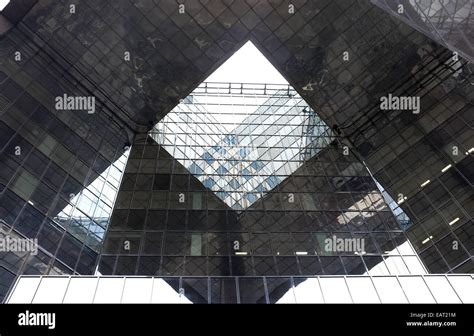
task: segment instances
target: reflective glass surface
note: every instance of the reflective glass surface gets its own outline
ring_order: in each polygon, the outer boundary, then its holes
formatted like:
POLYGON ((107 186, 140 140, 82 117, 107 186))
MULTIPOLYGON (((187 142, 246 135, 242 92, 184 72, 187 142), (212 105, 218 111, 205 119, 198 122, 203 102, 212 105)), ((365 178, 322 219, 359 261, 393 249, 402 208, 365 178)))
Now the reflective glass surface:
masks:
MULTIPOLYGON (((17 274, 94 274, 98 268, 101 273, 170 276, 300 276, 337 274, 406 275, 425 273, 472 273, 474 269, 473 195, 474 175, 473 99, 474 67, 472 63, 472 0, 404 1, 405 11, 398 14, 397 2, 380 0, 364 1, 331 0, 297 1, 291 14, 285 1, 189 1, 183 14, 175 0, 110 2, 75 0, 77 13, 71 13, 68 2, 38 0, 26 12, 21 2, 11 1, 1 15, 0 64, 0 239, 38 239, 38 252, 0 251, 0 301, 4 298, 17 274), (249 39, 291 85, 283 87, 232 85, 199 85, 249 39), (56 109, 55 99, 64 95, 95 98, 95 112, 56 109), (381 108, 380 99, 389 95, 420 98, 420 112, 381 108), (210 96, 226 95, 236 121, 226 122, 230 112, 210 96), (253 104, 266 107, 241 109, 241 95, 250 96, 253 104), (349 245, 337 249, 338 237, 349 245), (331 248, 325 243, 335 237, 331 248)), ((211 299, 240 301, 240 294, 210 292, 211 299)), ((178 300, 187 301, 186 291, 178 300)))

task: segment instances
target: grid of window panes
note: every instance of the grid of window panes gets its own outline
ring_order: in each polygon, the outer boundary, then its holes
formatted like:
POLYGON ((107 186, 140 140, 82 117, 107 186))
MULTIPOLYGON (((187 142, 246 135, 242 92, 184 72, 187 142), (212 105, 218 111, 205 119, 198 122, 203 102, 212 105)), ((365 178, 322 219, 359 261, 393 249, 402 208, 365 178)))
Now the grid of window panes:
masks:
MULTIPOLYGON (((390 142, 386 143, 368 157, 367 162, 372 167, 375 177, 393 197, 398 206, 409 218, 410 225, 407 229, 407 234, 417 252, 421 255, 430 271, 434 273, 455 272, 472 272, 474 265, 471 257, 474 251, 473 213, 474 205, 472 195, 472 188, 474 160, 468 149, 474 146, 471 125, 473 108, 462 104, 453 105, 457 97, 457 93, 451 93, 443 97, 442 103, 429 106, 418 123, 431 126, 424 128, 422 133, 416 123, 402 128, 399 135, 395 135, 390 142), (399 158, 391 155, 396 152, 400 152, 399 158)), ((388 125, 380 131, 387 133, 395 131, 394 127, 388 125)))
MULTIPOLYGON (((436 61, 436 67, 442 68, 444 80, 440 86, 441 78, 430 85, 436 88, 430 91, 423 87, 424 92, 421 96, 422 110, 418 116, 410 112, 396 111, 391 112, 379 111, 371 126, 363 126, 353 133, 352 140, 376 179, 393 200, 393 208, 404 217, 406 234, 431 273, 453 272, 462 273, 473 271, 474 233, 473 219, 474 207, 473 194, 474 168, 473 106, 469 102, 474 92, 472 88, 472 65, 463 66, 461 72, 450 70, 444 62, 452 55, 444 50, 445 55, 436 61)), ((423 62, 433 62, 433 55, 426 55, 423 62)))
MULTIPOLYGON (((203 143, 204 148, 198 148, 197 135, 205 138, 207 134, 199 130, 198 125, 211 130, 207 139, 218 139, 222 132, 216 135, 216 130, 226 129, 216 116, 206 119, 209 123, 204 125, 202 114, 186 114, 186 123, 197 127, 188 129, 185 139, 160 145, 154 135, 139 135, 133 144, 108 231, 99 267, 100 274, 180 276, 185 275, 237 276, 340 274, 418 274, 426 272, 408 241, 403 230, 365 166, 334 137, 326 146, 318 146, 328 138, 325 132, 314 133, 310 142, 303 128, 298 134, 307 145, 299 147, 300 152, 292 158, 298 168, 281 177, 281 181, 270 189, 248 191, 255 201, 245 208, 235 209, 218 196, 219 191, 209 187, 199 179, 196 171, 187 169, 207 151, 208 143, 203 143), (363 252, 347 248, 330 248, 328 242, 333 239, 364 242, 363 252)), ((250 131, 241 138, 249 138, 249 148, 262 132, 258 130, 256 137, 248 124, 240 130, 250 131)), ((214 180, 224 180, 223 189, 228 186, 228 172, 214 171, 214 180)), ((259 118, 259 113, 266 117, 264 109, 258 109, 241 119, 259 118)), ((272 157, 261 155, 263 166, 271 164, 272 157)), ((231 156, 221 156, 221 165, 236 159, 231 156)), ((189 97, 182 103, 191 104, 200 102, 194 97, 189 97)), ((254 170, 252 174, 259 175, 260 170, 254 170)))
MULTIPOLYGON (((257 93, 257 86, 242 85, 241 94, 216 96, 212 93, 199 94, 199 88, 186 100, 165 116, 150 135, 192 173, 200 181, 233 209, 245 209, 257 200, 260 195, 272 189, 298 168, 304 160, 303 156, 309 159, 333 140, 329 128, 319 119, 315 113, 294 90, 277 90, 269 95, 257 93), (210 110, 217 105, 218 109, 210 110)), ((209 90, 213 84, 214 91, 230 88, 232 84, 221 85, 210 83, 200 84, 209 90)))
POLYGON ((19 278, 8 298, 8 303, 126 303, 173 303, 177 304, 230 303, 362 303, 450 303, 474 303, 474 279, 472 275, 461 274, 457 275, 444 275, 371 276, 268 277, 116 277, 88 277, 84 276, 60 277, 46 276, 42 277, 24 276, 19 278))
MULTIPOLYGON (((144 122, 148 119, 141 114, 146 101, 153 101, 152 113, 168 111, 181 93, 192 89, 213 66, 225 59, 237 44, 252 35, 266 55, 305 96, 315 106, 322 106, 318 112, 325 119, 350 124, 351 120, 360 119, 354 128, 364 135, 361 141, 351 138, 362 154, 371 149, 380 151, 366 162, 394 201, 417 185, 416 198, 411 195, 400 205, 414 223, 407 233, 415 248, 423 256, 431 272, 472 272, 474 266, 472 176, 474 157, 472 153, 472 106, 460 90, 460 82, 464 82, 467 94, 473 93, 467 66, 460 71, 447 65, 452 53, 443 50, 404 23, 391 17, 367 1, 325 0, 305 2, 290 16, 285 3, 261 2, 255 7, 243 2, 193 2, 189 12, 182 16, 175 1, 150 2, 145 8, 141 2, 118 1, 109 6, 104 2, 80 1, 81 15, 56 15, 67 11, 67 4, 60 2, 38 2, 25 19, 1 40, 2 69, 0 82, 4 84, 7 77, 17 73, 20 86, 34 86, 30 93, 43 102, 50 102, 52 98, 43 96, 45 90, 54 91, 54 95, 64 93, 64 81, 70 81, 71 92, 82 85, 115 101, 134 119, 144 122), (428 106, 418 118, 410 118, 401 112, 398 119, 378 119, 375 123, 367 120, 367 108, 378 103, 379 96, 392 92, 403 83, 408 87, 413 84, 429 82, 440 73, 432 69, 437 60, 449 77, 442 85, 454 89, 448 96, 431 85, 426 85, 428 106), (125 49, 136 55, 138 63, 122 61, 125 49), (436 167, 437 176, 422 190, 420 185, 436 167), (194 18, 199 16, 216 18, 208 25, 194 18), (15 62, 12 54, 21 49, 22 62, 15 62), (345 63, 341 58, 342 51, 349 51, 350 61, 345 63), (31 35, 44 42, 45 48, 32 42, 31 35), (452 157, 453 146, 458 146, 461 156, 452 157), (131 29, 124 29, 122 22, 129 22, 131 29), (142 36, 160 36, 145 41, 142 36), (447 171, 441 172, 449 163, 453 167, 447 171), (453 249, 453 242, 459 242, 459 249, 453 249), (412 146, 421 139, 420 147, 412 146), (370 130, 367 125, 377 125, 370 130)), ((97 140, 120 138, 120 128, 106 133, 110 120, 102 120, 90 129, 90 122, 71 125, 76 134, 98 134, 87 139, 94 144, 97 140)), ((14 262, 9 261, 0 266, 3 284, 11 281, 14 262)), ((2 191, 14 215, 30 204, 18 208, 9 191, 2 191)), ((12 170, 6 160, 1 172, 9 176, 12 170)), ((77 248, 72 248, 71 264, 76 264, 77 248)), ((104 155, 111 164, 120 155, 104 155)), ((68 170, 75 159, 68 157, 64 162, 68 170)), ((23 119, 15 123, 14 132, 25 123, 23 119)), ((145 194, 136 192, 136 200, 147 199, 145 194)), ((48 272, 49 267, 40 267, 37 272, 48 272)), ((96 156, 88 151, 85 161, 96 156)), ((63 123, 69 119, 69 114, 62 114, 63 123)), ((111 148, 121 151, 117 141, 111 148)), ((62 240, 63 235, 59 234, 52 241, 62 240)), ((378 113, 390 117, 397 113, 378 113)), ((212 198, 213 203, 226 208, 212 198)), ((406 93, 417 93, 411 89, 406 93)))
POLYGON ((423 0, 411 1, 402 4, 406 7, 401 14, 399 8, 400 3, 396 1, 378 0, 370 0, 375 4, 431 38, 449 49, 456 51, 472 62, 474 61, 474 43, 469 36, 469 31, 473 31, 469 18, 474 11, 474 3, 470 0, 448 0, 444 1, 438 0, 423 0))
MULTIPOLYGON (((128 152, 123 149, 127 136, 123 129, 106 117, 105 113, 98 104, 94 115, 83 111, 55 111, 55 96, 65 94, 84 94, 70 82, 59 82, 61 86, 42 87, 34 78, 43 74, 47 76, 53 69, 45 67, 38 75, 30 66, 5 69, 7 73, 0 71, 0 140, 0 239, 38 239, 38 253, 34 254, 27 251, 0 251, 0 301, 16 274, 59 274, 66 273, 93 274, 126 162, 128 152)), ((25 50, 23 57, 29 55, 25 50)))
MULTIPOLYGON (((413 225, 407 232, 415 248, 426 259, 432 272, 473 271, 472 173, 473 155, 463 155, 472 148, 472 107, 457 108, 468 100, 457 92, 447 97, 430 85, 424 85, 424 91, 430 92, 426 100, 440 100, 439 104, 424 109, 418 122, 402 113, 397 120, 387 119, 397 113, 378 113, 386 117, 373 122, 367 119, 368 109, 378 105, 380 97, 402 86, 409 89, 405 94, 416 94, 412 87, 418 87, 436 77, 446 86, 454 86, 451 80, 454 74, 472 92, 467 66, 461 71, 449 68, 452 53, 440 47, 414 29, 367 1, 324 0, 306 2, 295 6, 295 14, 288 13, 286 2, 269 2, 251 6, 245 2, 193 2, 186 14, 181 14, 175 1, 150 2, 146 4, 121 1, 110 4, 81 0, 81 15, 56 15, 67 11, 67 4, 60 2, 38 2, 19 25, 1 41, 4 59, 19 67, 10 57, 15 50, 24 48, 8 48, 12 41, 34 47, 28 42, 33 32, 55 52, 63 55, 65 61, 75 65, 87 78, 76 78, 76 71, 72 77, 83 84, 92 79, 105 94, 121 106, 136 120, 147 121, 141 113, 146 102, 152 102, 152 112, 164 113, 175 103, 182 92, 188 92, 216 65, 226 58, 240 42, 251 37, 275 66, 279 68, 312 106, 319 106, 318 114, 331 124, 350 124, 355 120, 362 121, 353 125, 365 135, 360 142, 350 137, 362 154, 371 149, 381 151, 367 164, 376 176, 377 162, 387 165, 376 178, 395 201, 408 188, 423 183, 424 173, 435 166, 432 161, 420 160, 419 152, 409 153, 413 143, 424 136, 437 124, 439 128, 431 132, 428 144, 439 149, 429 155, 431 159, 440 154, 438 174, 449 162, 454 167, 431 184, 436 193, 433 198, 423 189, 411 204, 411 195, 399 206, 408 214, 413 225), (448 125, 443 123, 445 111, 465 115, 448 125), (457 145, 462 155, 457 161, 442 152, 457 145), (134 68, 134 62, 121 62, 125 50, 138 57, 138 66, 134 68), (451 79, 440 79, 438 70, 432 68, 438 62, 451 79), (449 248, 449 240, 459 242, 460 249, 454 250, 449 248), (344 61, 340 55, 348 51, 349 61, 344 61), (196 21, 195 17, 207 17, 215 20, 196 21), (393 149, 380 148, 390 142, 394 143, 393 149), (420 165, 420 174, 411 168, 414 164, 420 165), (121 22, 128 22, 133 29, 125 29, 121 22), (432 113, 433 118, 424 119, 426 112, 432 113), (376 129, 367 129, 367 125, 377 125, 376 129), (142 39, 150 34, 158 38, 142 39), (422 244, 431 235, 434 239, 422 244), (388 177, 394 182, 388 186, 388 177)), ((455 24, 465 14, 467 0, 445 1, 420 1, 416 3, 429 23, 431 14, 440 20, 436 25, 455 24), (443 20, 445 13, 454 14, 443 20)), ((34 78, 46 88, 56 87, 64 68, 58 73, 42 70, 50 67, 51 56, 41 52, 22 58, 29 61, 35 55, 35 62, 27 61, 20 65, 39 75, 34 78)), ((463 20, 467 32, 472 22, 463 20)), ((389 5, 396 2, 374 1, 389 5)))

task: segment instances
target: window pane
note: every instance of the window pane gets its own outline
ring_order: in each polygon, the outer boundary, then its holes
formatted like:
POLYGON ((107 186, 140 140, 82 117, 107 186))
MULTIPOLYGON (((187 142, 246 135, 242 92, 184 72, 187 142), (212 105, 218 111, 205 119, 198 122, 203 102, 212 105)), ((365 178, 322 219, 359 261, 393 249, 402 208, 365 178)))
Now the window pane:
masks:
POLYGON ((191 303, 184 295, 180 295, 179 279, 173 278, 153 278, 153 293, 151 303, 191 303))
POLYGON ((430 275, 423 278, 427 284, 437 303, 462 303, 451 286, 445 276, 434 276, 430 275))
POLYGON ((370 277, 347 277, 346 280, 354 303, 380 303, 380 301, 373 285, 370 277))
POLYGON ((403 259, 409 270, 409 274, 416 275, 425 274, 427 273, 425 269, 418 256, 404 256, 403 259))
POLYGON ((69 277, 57 277, 55 278, 42 278, 41 282, 33 300, 33 303, 62 303, 63 298, 69 282, 69 277))
POLYGON ((267 277, 266 280, 267 287, 269 299, 269 303, 296 303, 293 288, 291 284, 290 278, 271 278, 267 277))
POLYGON ((470 276, 450 276, 449 279, 456 292, 461 299, 463 303, 474 303, 474 279, 470 276))
POLYGON ((328 278, 324 277, 319 279, 320 281, 321 287, 324 297, 325 303, 352 303, 352 301, 344 278, 328 278))
POLYGON ((408 275, 409 273, 408 269, 400 256, 392 256, 385 259, 385 263, 391 275, 408 275))
POLYGON ((294 278, 294 284, 295 286, 294 291, 296 298, 296 303, 324 303, 324 301, 320 288, 319 282, 317 278, 294 278))
POLYGON ((239 278, 239 285, 240 303, 266 303, 266 300, 264 287, 263 278, 239 278))
POLYGON ((63 303, 92 303, 93 301, 98 282, 98 278, 94 277, 72 277, 69 283, 67 291, 63 303))
POLYGON ((182 287, 184 291, 184 296, 193 303, 208 303, 208 278, 197 278, 195 279, 183 278, 182 283, 182 287))
POLYGON ((407 303, 406 298, 398 282, 397 278, 393 277, 373 277, 372 279, 375 285, 377 291, 382 302, 383 303, 407 303))
POLYGON ((235 278, 211 278, 211 303, 237 303, 236 288, 235 278))
POLYGON ((124 289, 122 297, 122 303, 150 303, 151 299, 153 280, 152 278, 126 278, 125 283, 124 289))
POLYGON ((31 303, 34 295, 40 282, 40 278, 34 278, 24 277, 20 278, 13 291, 12 295, 9 299, 8 303, 31 303))
POLYGON ((121 298, 124 284, 124 278, 100 278, 96 293, 94 300, 94 303, 120 303, 121 298))
POLYGON ((421 276, 411 276, 405 277, 401 276, 403 277, 399 277, 399 280, 405 293, 407 296, 410 303, 435 303, 435 301, 423 279, 421 276))

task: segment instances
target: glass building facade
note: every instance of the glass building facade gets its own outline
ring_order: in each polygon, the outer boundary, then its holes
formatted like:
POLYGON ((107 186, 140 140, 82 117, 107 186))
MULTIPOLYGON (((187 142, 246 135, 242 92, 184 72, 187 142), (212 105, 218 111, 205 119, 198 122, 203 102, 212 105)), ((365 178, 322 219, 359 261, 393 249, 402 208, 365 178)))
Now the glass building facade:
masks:
POLYGON ((247 208, 259 198, 261 194, 271 190, 300 167, 301 163, 325 147, 333 140, 329 129, 293 89, 284 85, 258 85, 223 83, 209 83, 205 82, 183 103, 169 113, 155 128, 151 136, 192 173, 203 185, 216 193, 227 205, 236 210, 247 208), (209 106, 216 106, 215 111, 209 111, 209 106))
MULTIPOLYGON (((17 277, 24 275, 141 275, 165 277, 178 291, 185 276, 225 277, 205 288, 226 284, 245 290, 233 276, 290 277, 322 275, 376 275, 474 273, 474 103, 472 51, 472 3, 465 1, 396 1, 407 10, 401 15, 386 1, 373 0, 263 1, 112 1, 75 0, 73 11, 68 1, 11 1, 0 15, 0 239, 37 239, 39 251, 0 251, 0 300, 4 299, 17 277), (290 85, 283 87, 236 85, 205 86, 204 80, 250 39, 290 85), (389 95, 420 98, 420 113, 397 109, 380 109, 380 99, 389 95), (55 99, 64 96, 95 98, 95 112, 56 108, 55 99), (235 100, 245 95, 262 107, 237 113, 218 102, 220 112, 212 108, 215 90, 240 109, 235 100), (356 244, 350 249, 327 248, 332 238, 356 244)), ((270 281, 258 279, 258 283, 269 296, 270 281)))
POLYGON ((396 1, 378 0, 370 0, 375 4, 381 8, 395 15, 411 26, 447 47, 472 62, 474 61, 474 43, 472 39, 473 32, 472 23, 472 14, 474 11, 474 4, 469 0, 424 0, 410 1, 400 0, 396 1), (402 5, 402 13, 400 13, 400 5, 402 5))
POLYGON ((230 112, 222 104, 213 112, 209 111, 216 102, 214 95, 218 94, 228 103, 225 90, 232 90, 232 84, 203 84, 165 117, 149 134, 138 137, 132 147, 101 257, 99 272, 104 275, 221 276, 304 275, 331 274, 419 274, 425 271, 407 240, 403 230, 366 167, 350 151, 292 88, 265 93, 266 86, 255 87, 245 84, 236 85, 249 90, 230 94, 239 102, 230 112), (361 242, 364 248, 337 248, 336 241, 361 242), (261 96, 266 97, 248 113, 249 102, 261 96))
POLYGON ((0 140, 2 144, 0 178, 0 231, 1 237, 38 239, 40 247, 36 255, 27 252, 5 251, 0 253, 2 276, 2 284, 9 284, 17 272, 28 274, 68 274, 76 272, 80 274, 92 274, 100 251, 125 165, 128 152, 124 152, 122 139, 116 135, 117 130, 111 125, 110 129, 98 126, 108 121, 97 116, 96 125, 82 119, 80 115, 72 115, 65 113, 49 113, 42 103, 18 87, 12 79, 6 79, 1 83, 2 111, 0 126, 0 140), (97 135, 103 132, 108 133, 107 138, 97 135))

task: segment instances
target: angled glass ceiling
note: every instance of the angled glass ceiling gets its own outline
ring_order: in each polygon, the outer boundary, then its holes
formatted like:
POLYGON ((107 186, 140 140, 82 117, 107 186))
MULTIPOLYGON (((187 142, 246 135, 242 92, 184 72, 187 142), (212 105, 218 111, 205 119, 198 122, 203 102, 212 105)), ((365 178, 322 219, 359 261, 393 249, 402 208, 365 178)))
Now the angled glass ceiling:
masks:
POLYGON ((209 189, 213 191, 229 206, 235 210, 247 208, 299 168, 304 161, 309 159, 332 141, 331 131, 326 125, 251 42, 247 43, 159 122, 150 135, 209 189))

